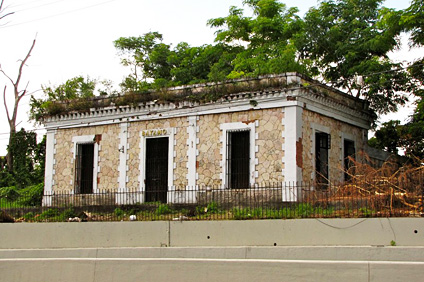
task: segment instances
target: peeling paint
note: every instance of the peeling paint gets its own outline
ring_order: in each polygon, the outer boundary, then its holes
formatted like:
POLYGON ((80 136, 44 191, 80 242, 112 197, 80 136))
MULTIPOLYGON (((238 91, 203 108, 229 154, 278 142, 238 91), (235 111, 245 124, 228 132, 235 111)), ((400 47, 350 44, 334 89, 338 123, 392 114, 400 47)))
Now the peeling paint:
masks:
POLYGON ((302 138, 298 138, 300 139, 296 142, 296 163, 297 167, 302 168, 303 168, 303 151, 302 138))
POLYGON ((241 122, 247 125, 251 123, 255 123, 256 120, 249 120, 245 121, 243 121, 241 122))

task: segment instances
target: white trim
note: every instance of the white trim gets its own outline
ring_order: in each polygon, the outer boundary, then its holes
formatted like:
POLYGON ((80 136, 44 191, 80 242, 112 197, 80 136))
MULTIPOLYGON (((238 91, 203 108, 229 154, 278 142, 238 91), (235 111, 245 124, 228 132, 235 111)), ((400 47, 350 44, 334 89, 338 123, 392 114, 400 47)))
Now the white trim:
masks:
POLYGON ((46 153, 45 168, 44 191, 44 195, 47 195, 47 197, 43 197, 42 206, 51 206, 52 202, 53 186, 54 182, 53 178, 54 174, 55 156, 55 146, 56 142, 55 138, 56 130, 46 132, 46 153))
POLYGON ((145 190, 145 177, 146 175, 145 166, 146 158, 145 160, 146 152, 146 139, 153 138, 168 137, 168 185, 167 202, 170 202, 173 198, 171 192, 175 191, 175 186, 173 186, 174 176, 174 154, 175 140, 176 128, 169 128, 165 129, 161 128, 159 129, 146 130, 140 131, 140 142, 139 146, 140 150, 140 156, 139 154, 140 163, 139 167, 140 171, 139 179, 140 187, 140 191, 143 192, 139 202, 144 202, 145 200, 144 194, 145 190), (161 135, 146 136, 145 132, 159 132, 161 135))
POLYGON ((222 184, 222 189, 228 188, 228 180, 226 176, 227 174, 227 166, 226 162, 227 158, 227 132, 233 130, 245 130, 243 129, 249 130, 250 152, 250 161, 249 168, 250 172, 249 183, 252 187, 255 183, 255 179, 257 176, 257 172, 255 172, 256 166, 255 162, 256 156, 255 151, 256 153, 256 138, 255 140, 256 132, 256 122, 248 123, 248 124, 240 122, 235 122, 233 123, 225 123, 220 125, 220 129, 222 130, 221 140, 222 144, 221 150, 222 154, 222 158, 221 162, 222 168, 221 175, 220 173, 222 184))
MULTIPOLYGON (((284 182, 289 184, 289 186, 283 186, 283 190, 286 189, 283 193, 283 201, 297 201, 298 195, 298 191, 295 189, 288 189, 292 188, 302 181, 302 167, 299 167, 297 161, 297 151, 297 143, 301 142, 303 123, 303 109, 298 106, 284 108, 284 117, 282 121, 284 126, 284 130, 282 134, 284 141, 283 146, 284 152, 284 156, 282 160, 284 164, 284 182)), ((301 157, 303 160, 303 155, 301 157)))
MULTIPOLYGON (((78 144, 89 143, 93 143, 94 145, 94 150, 93 171, 93 193, 99 193, 97 181, 98 177, 98 172, 100 172, 100 167, 99 163, 100 159, 99 156, 100 146, 99 144, 95 142, 95 135, 84 135, 82 136, 76 136, 72 137, 73 147, 73 162, 75 165, 76 153, 78 144)), ((73 182, 75 186, 75 172, 73 176, 73 182)), ((74 188, 71 190, 74 191, 74 188)))
POLYGON ((306 99, 306 97, 301 97, 297 100, 305 102, 305 109, 309 110, 316 113, 326 116, 363 129, 370 129, 370 122, 364 120, 363 118, 359 117, 360 113, 358 111, 356 116, 355 114, 352 109, 346 108, 344 112, 342 108, 335 108, 329 105, 324 103, 320 103, 310 98, 306 99))
MULTIPOLYGON (((132 122, 180 117, 196 116, 252 110, 253 106, 249 104, 249 99, 239 99, 241 100, 221 101, 202 105, 196 104, 188 108, 179 108, 175 105, 171 104, 164 106, 153 105, 147 109, 140 108, 122 111, 116 109, 102 114, 90 113, 74 118, 72 114, 68 117, 55 117, 45 122, 47 129, 52 128, 68 128, 122 123, 122 119, 128 119, 128 122, 132 122)), ((326 99, 319 100, 298 90, 292 90, 290 91, 278 92, 263 96, 258 95, 254 97, 259 104, 253 109, 263 109, 287 107, 297 105, 312 111, 344 122, 364 129, 370 129, 369 121, 364 113, 336 103, 332 100, 326 99), (288 93, 291 97, 296 97, 297 101, 287 100, 288 93)))
POLYGON ((188 184, 188 190, 192 190, 196 189, 196 154, 198 141, 196 129, 197 123, 197 117, 195 116, 190 116, 192 117, 188 117, 188 126, 187 130, 188 134, 187 146, 188 148, 187 152, 188 158, 187 166, 188 170, 187 176, 188 184))
MULTIPOLYGON (((128 134, 128 127, 129 123, 125 122, 120 124, 120 129, 119 138, 120 142, 117 149, 119 152, 119 165, 118 169, 119 173, 118 180, 118 192, 128 192, 127 185, 127 166, 128 134)), ((122 198, 124 197, 117 197, 117 204, 124 204, 119 201, 123 200, 125 201, 126 200, 122 198)))
POLYGON ((331 150, 334 146, 333 147, 333 142, 334 136, 331 136, 330 129, 329 127, 314 123, 311 123, 310 126, 312 130, 311 143, 311 155, 312 165, 311 182, 315 181, 316 177, 316 165, 315 161, 316 157, 315 144, 316 146, 316 140, 315 138, 316 132, 320 132, 329 134, 330 135, 331 143, 331 149, 329 149, 328 156, 328 162, 327 160, 328 168, 328 178, 330 182, 332 178, 331 173, 331 165, 329 159, 330 161, 331 150))

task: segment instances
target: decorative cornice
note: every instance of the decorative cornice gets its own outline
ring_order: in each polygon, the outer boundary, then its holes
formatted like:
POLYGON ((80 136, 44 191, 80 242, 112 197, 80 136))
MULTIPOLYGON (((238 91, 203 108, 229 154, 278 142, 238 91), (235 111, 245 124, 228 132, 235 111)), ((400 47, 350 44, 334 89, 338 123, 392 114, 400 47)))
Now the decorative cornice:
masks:
POLYGON ((304 77, 297 74, 289 74, 293 76, 290 80, 286 74, 286 82, 291 82, 288 88, 282 88, 278 89, 272 88, 259 91, 246 91, 228 95, 213 102, 201 103, 193 101, 182 101, 177 103, 152 101, 134 106, 110 106, 97 109, 93 108, 88 112, 79 113, 75 112, 49 117, 44 120, 47 129, 61 127, 75 127, 108 123, 118 123, 125 120, 129 121, 148 120, 207 114, 241 111, 245 110, 258 109, 282 107, 302 103, 312 111, 317 108, 323 109, 319 113, 338 119, 338 116, 343 117, 344 121, 363 127, 369 127, 372 120, 372 112, 366 109, 366 102, 350 96, 346 94, 341 95, 339 91, 332 91, 330 95, 325 93, 329 89, 320 85, 314 85, 314 89, 308 87, 302 86, 301 81, 304 77))

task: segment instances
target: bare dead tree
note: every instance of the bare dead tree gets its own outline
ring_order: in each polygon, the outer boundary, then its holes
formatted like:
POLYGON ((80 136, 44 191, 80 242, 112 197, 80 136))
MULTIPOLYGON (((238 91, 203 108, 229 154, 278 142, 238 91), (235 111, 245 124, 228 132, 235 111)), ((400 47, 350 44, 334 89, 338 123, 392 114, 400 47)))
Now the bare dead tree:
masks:
POLYGON ((14 12, 12 12, 6 13, 2 15, 2 14, 4 11, 4 0, 1 0, 0 3, 0 20, 1 20, 10 15, 14 14, 14 12))
MULTIPOLYGON (((13 110, 11 114, 6 100, 7 86, 4 86, 3 95, 4 105, 6 112, 7 119, 9 124, 9 129, 10 133, 9 138, 9 146, 13 142, 13 138, 16 132, 16 124, 19 104, 22 98, 28 93, 27 89, 29 83, 27 83, 24 89, 20 91, 20 85, 24 67, 31 54, 36 42, 35 38, 28 52, 25 57, 21 62, 19 67, 18 74, 16 80, 14 80, 8 75, 5 73, 0 64, 0 72, 10 81, 13 86, 14 101, 13 106, 13 110)), ((9 171, 13 171, 13 152, 8 151, 6 158, 7 165, 9 171)))

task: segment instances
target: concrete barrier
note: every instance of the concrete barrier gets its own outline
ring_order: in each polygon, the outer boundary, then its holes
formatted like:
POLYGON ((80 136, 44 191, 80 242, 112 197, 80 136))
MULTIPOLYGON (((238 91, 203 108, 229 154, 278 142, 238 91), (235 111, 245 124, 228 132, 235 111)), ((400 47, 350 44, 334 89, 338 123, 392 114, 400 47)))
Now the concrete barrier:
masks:
POLYGON ((198 246, 330 246, 338 245, 351 246, 377 245, 386 246, 393 244, 400 246, 424 246, 424 218, 366 218, 364 219, 318 219, 284 220, 220 221, 124 222, 55 223, 20 223, 0 224, 0 249, 57 248, 71 248, 140 247, 147 246, 151 247, 170 246, 175 247, 198 246))
POLYGON ((289 220, 230 221, 174 222, 170 222, 170 246, 302 246, 343 245, 347 246, 380 245, 386 246, 392 243, 404 246, 424 246, 424 218, 366 218, 364 219, 313 219, 289 220))
POLYGON ((156 281, 352 281, 421 281, 424 276, 424 218, 374 218, 370 219, 320 219, 241 221, 122 222, 66 223, 26 223, 0 224, 0 281, 18 281, 22 282, 43 281, 97 281, 101 282, 156 281))
POLYGON ((126 259, 38 259, 16 260, 0 260, 0 281, 41 281, 45 282, 52 281, 71 282, 88 281, 99 282, 168 281, 200 282, 221 281, 241 282, 250 281, 340 281, 348 282, 401 281, 421 281, 424 273, 424 262, 378 262, 356 261, 298 261, 276 260, 239 260, 213 259, 126 259))
POLYGON ((153 246, 158 247, 163 246, 167 246, 169 241, 169 222, 156 222, 105 222, 61 223, 16 223, 0 224, 0 232, 1 236, 0 245, 0 249, 28 249, 35 248, 39 249, 46 248, 99 248, 116 247, 153 246))

